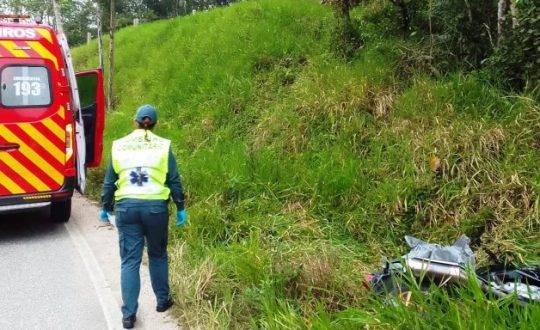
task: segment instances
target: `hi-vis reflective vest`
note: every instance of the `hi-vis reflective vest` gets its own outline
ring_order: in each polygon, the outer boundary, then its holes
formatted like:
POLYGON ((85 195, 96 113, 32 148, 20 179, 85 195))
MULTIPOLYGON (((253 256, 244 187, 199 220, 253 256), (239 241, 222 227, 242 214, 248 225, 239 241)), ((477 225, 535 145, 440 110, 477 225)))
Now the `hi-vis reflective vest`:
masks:
POLYGON ((146 132, 142 129, 138 129, 130 134, 120 139, 113 142, 112 151, 112 163, 114 171, 118 174, 117 189, 115 193, 115 200, 119 200, 127 198, 153 200, 165 200, 169 198, 170 190, 165 184, 168 167, 168 159, 170 144, 170 140, 159 137, 148 131, 146 132))

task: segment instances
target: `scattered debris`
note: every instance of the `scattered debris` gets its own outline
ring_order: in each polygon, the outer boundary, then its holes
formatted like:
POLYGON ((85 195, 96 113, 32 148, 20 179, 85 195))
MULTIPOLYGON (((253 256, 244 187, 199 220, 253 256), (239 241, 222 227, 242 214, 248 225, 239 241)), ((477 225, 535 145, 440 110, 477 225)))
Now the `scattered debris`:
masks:
POLYGON ((520 301, 527 303, 533 301, 540 302, 540 266, 519 268, 511 266, 498 265, 488 267, 479 269, 477 272, 479 279, 486 285, 494 289, 496 294, 500 296, 504 296, 515 293, 520 301))
POLYGON ((429 158, 429 164, 431 171, 436 173, 440 172, 441 168, 441 159, 434 155, 431 155, 429 158))
POLYGON ((407 307, 410 303, 411 295, 409 283, 412 274, 422 292, 427 292, 432 282, 444 287, 448 283, 467 284, 472 273, 472 279, 476 279, 484 292, 493 294, 499 297, 515 294, 521 303, 540 302, 540 266, 530 267, 519 267, 499 265, 479 269, 475 273, 475 256, 469 245, 470 239, 463 235, 452 246, 445 246, 425 242, 411 236, 406 236, 405 240, 411 248, 411 251, 399 259, 386 262, 382 271, 366 276, 365 285, 379 295, 387 295, 391 297, 392 303, 396 303, 395 297, 400 298, 407 307))

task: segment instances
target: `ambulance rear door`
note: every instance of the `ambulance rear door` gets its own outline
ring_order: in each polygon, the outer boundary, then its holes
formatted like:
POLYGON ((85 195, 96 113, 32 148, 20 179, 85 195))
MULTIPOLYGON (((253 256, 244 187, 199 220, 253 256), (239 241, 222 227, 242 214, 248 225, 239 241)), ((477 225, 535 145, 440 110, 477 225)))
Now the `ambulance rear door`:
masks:
POLYGON ((60 189, 65 180, 66 148, 66 138, 64 129, 66 125, 66 113, 64 105, 67 100, 66 96, 62 95, 57 84, 59 74, 52 60, 41 58, 30 58, 34 48, 28 46, 22 47, 13 42, 0 41, 0 63, 0 196, 6 195, 29 194, 56 191, 60 189))
POLYGON ((95 168, 100 166, 102 157, 103 143, 103 137, 105 113, 105 101, 103 85, 103 75, 101 69, 95 69, 76 73, 77 83, 81 108, 82 121, 84 126, 85 150, 85 167, 95 168))

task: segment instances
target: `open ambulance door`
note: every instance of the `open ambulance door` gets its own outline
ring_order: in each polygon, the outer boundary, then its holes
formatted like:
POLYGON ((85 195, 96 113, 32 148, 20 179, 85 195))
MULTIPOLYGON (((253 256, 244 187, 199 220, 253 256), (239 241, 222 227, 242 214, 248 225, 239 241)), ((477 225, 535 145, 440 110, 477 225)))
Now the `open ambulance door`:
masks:
POLYGON ((105 102, 103 82, 103 74, 101 69, 95 69, 76 73, 76 77, 81 109, 82 122, 84 126, 85 154, 85 168, 89 168, 99 167, 102 158, 103 142, 104 121, 105 117, 105 102))

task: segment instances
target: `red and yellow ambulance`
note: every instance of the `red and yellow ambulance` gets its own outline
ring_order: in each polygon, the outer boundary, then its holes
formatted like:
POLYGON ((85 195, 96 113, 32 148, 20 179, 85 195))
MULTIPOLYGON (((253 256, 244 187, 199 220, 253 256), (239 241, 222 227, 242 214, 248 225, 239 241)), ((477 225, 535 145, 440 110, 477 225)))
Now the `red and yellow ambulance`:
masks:
POLYGON ((61 39, 52 27, 34 23, 19 23, 17 19, 10 19, 0 18, 0 213, 50 207, 52 219, 65 222, 69 220, 71 209, 71 199, 74 189, 84 190, 86 168, 99 166, 102 155, 102 141, 104 125, 104 98, 102 73, 100 69, 74 73, 61 39))

